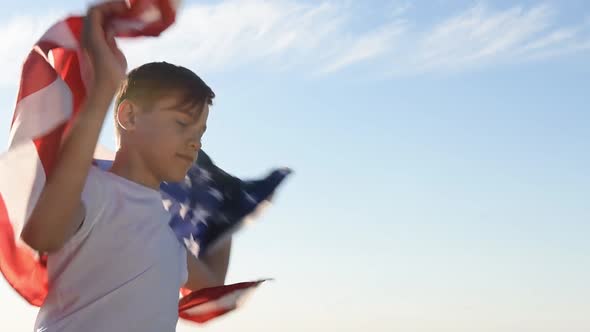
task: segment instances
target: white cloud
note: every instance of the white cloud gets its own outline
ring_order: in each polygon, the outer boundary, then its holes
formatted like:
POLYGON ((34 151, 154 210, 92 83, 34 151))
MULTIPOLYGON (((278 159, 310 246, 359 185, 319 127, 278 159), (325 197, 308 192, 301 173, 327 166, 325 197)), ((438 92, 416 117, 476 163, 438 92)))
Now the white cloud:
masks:
POLYGON ((582 49, 576 46, 590 39, 583 34, 582 24, 578 27, 562 27, 556 26, 553 19, 555 13, 553 8, 543 5, 525 9, 521 7, 514 7, 501 11, 494 11, 485 6, 480 4, 416 34, 417 43, 406 45, 405 53, 409 71, 456 70, 497 63, 516 62, 536 58, 543 54, 558 55, 582 49))
POLYGON ((178 23, 156 41, 130 41, 124 44, 132 65, 159 58, 181 63, 190 63, 201 69, 220 70, 262 61, 282 68, 303 65, 311 65, 312 70, 319 70, 324 67, 337 69, 379 55, 386 49, 386 45, 399 29, 395 25, 378 27, 375 32, 363 33, 354 33, 347 26, 351 13, 346 6, 331 2, 304 4, 291 1, 229 0, 213 5, 194 5, 184 9, 178 19, 178 23))
POLYGON ((335 54, 331 60, 325 64, 321 71, 325 73, 333 72, 358 62, 377 57, 393 49, 395 41, 402 35, 405 30, 405 25, 400 22, 382 28, 376 31, 364 34, 350 41, 350 46, 340 51, 339 54, 335 54))
POLYGON ((201 70, 225 70, 258 62, 274 68, 304 67, 307 72, 329 74, 357 64, 379 60, 379 66, 390 66, 384 69, 396 73, 410 73, 455 70, 462 70, 485 65, 525 61, 557 56, 588 49, 590 27, 585 21, 575 26, 564 27, 556 24, 554 7, 542 5, 527 8, 519 6, 498 10, 479 4, 427 26, 415 26, 408 11, 415 6, 409 2, 396 2, 388 8, 389 16, 361 31, 350 26, 359 9, 340 2, 324 1, 303 4, 295 1, 227 0, 213 5, 193 5, 185 9, 175 26, 156 42, 131 42, 125 46, 133 65, 156 59, 162 59, 190 65, 201 70))
MULTIPOLYGON (((545 5, 526 7, 515 6, 502 10, 479 4, 457 13, 450 13, 437 22, 418 24, 412 15, 420 11, 413 2, 396 1, 384 8, 382 17, 359 23, 359 19, 366 10, 376 12, 375 8, 361 7, 357 2, 343 1, 300 2, 296 0, 224 0, 214 3, 186 5, 180 13, 176 25, 157 39, 126 40, 121 42, 132 67, 148 61, 164 60, 185 65, 200 71, 217 71, 230 70, 256 64, 277 70, 294 70, 327 75, 355 65, 371 65, 374 71, 407 74, 427 72, 464 70, 482 66, 541 59, 588 50, 590 46, 590 25, 585 18, 577 24, 565 27, 556 20, 556 8, 545 5)), ((19 16, 0 23, 0 39, 4 41, 0 53, 0 69, 4 74, 0 80, 0 85, 15 84, 22 61, 33 43, 59 15, 47 15, 43 17, 19 16)))

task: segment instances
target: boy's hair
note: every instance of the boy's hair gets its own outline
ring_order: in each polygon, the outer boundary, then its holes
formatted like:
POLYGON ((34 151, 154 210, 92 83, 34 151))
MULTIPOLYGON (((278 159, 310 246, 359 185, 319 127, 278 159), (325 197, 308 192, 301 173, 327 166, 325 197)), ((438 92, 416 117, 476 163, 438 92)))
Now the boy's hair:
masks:
POLYGON ((212 90, 200 77, 190 70, 184 67, 175 65, 165 62, 153 62, 145 64, 130 71, 125 79, 121 84, 117 93, 115 101, 115 109, 114 116, 117 138, 119 140, 120 132, 120 128, 116 118, 117 114, 117 110, 121 102, 125 100, 131 100, 148 109, 156 102, 160 99, 171 94, 176 94, 180 97, 178 106, 183 108, 187 107, 192 108, 198 105, 211 104, 216 95, 212 90))

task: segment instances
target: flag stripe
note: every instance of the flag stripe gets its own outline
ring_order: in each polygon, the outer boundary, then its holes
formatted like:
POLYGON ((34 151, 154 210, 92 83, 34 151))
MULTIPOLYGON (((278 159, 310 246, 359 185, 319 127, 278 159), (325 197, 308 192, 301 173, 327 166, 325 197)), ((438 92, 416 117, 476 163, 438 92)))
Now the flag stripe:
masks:
POLYGON ((216 300, 220 299, 229 294, 233 292, 236 292, 255 287, 267 280, 260 280, 258 281, 248 282, 244 282, 225 286, 208 288, 206 292, 198 291, 188 295, 183 298, 179 303, 179 308, 182 310, 187 310, 192 307, 203 304, 209 301, 216 300))
MULTIPOLYGON (((30 95, 42 89, 53 82, 56 79, 57 75, 51 66, 46 60, 45 56, 42 50, 38 48, 34 48, 29 54, 23 66, 20 85, 19 94, 17 98, 17 104, 30 95), (28 77, 35 77, 34 80, 25 79, 28 77)), ((18 107, 14 115, 13 122, 19 113, 18 107)))
POLYGON ((56 46, 51 48, 77 49, 79 46, 79 38, 81 31, 81 25, 79 22, 78 16, 61 21, 58 22, 48 29, 42 37, 41 36, 40 42, 50 43, 56 46))
POLYGON ((33 305, 40 306, 45 298, 47 291, 47 277, 45 268, 39 263, 37 255, 34 251, 20 241, 19 236, 23 224, 32 211, 33 205, 28 203, 32 200, 36 201, 41 192, 45 179, 45 174, 38 157, 36 147, 33 142, 29 141, 12 148, 10 152, 0 156, 0 173, 10 176, 0 176, 0 269, 8 282, 23 298, 33 305), (16 169, 18 176, 14 175, 16 169), (18 192, 14 188, 19 188, 18 192), (22 195, 27 192, 27 196, 22 195))
POLYGON ((210 300, 206 302, 188 309, 184 312, 187 314, 194 315, 203 315, 207 313, 212 311, 231 310, 237 308, 237 299, 243 296, 248 290, 236 290, 231 293, 220 298, 215 300, 210 300))
POLYGON ((9 220, 6 218, 7 212, 2 195, 0 193, 0 270, 9 284, 26 300, 31 304, 37 306, 41 306, 47 294, 47 280, 45 270, 27 248, 17 246, 14 240, 14 232, 9 220))
MULTIPOLYGON (((71 91, 64 81, 54 77, 53 82, 22 99, 16 106, 16 116, 11 129, 9 142, 11 146, 26 141, 30 141, 32 137, 38 137, 47 134, 69 118, 72 114, 73 107, 72 102, 72 95, 71 91)), ((43 77, 42 73, 31 77, 43 77)))
POLYGON ((219 310, 214 310, 207 312, 194 314, 194 313, 185 312, 181 312, 179 313, 179 317, 184 319, 187 320, 198 323, 204 323, 212 319, 216 318, 225 314, 231 311, 233 311, 233 309, 217 309, 219 310))
POLYGON ((41 192, 45 181, 45 174, 41 166, 41 162, 36 152, 36 148, 32 141, 20 144, 11 150, 11 153, 0 156, 0 174, 6 174, 11 176, 0 176, 0 189, 5 207, 6 213, 6 219, 11 221, 16 233, 19 234, 23 224, 32 211, 33 205, 28 201, 32 198, 37 199, 41 192), (27 193, 27 196, 22 196, 21 191, 27 193), (18 176, 14 176, 16 171, 18 171, 18 176), (14 188, 19 188, 18 192, 14 188))

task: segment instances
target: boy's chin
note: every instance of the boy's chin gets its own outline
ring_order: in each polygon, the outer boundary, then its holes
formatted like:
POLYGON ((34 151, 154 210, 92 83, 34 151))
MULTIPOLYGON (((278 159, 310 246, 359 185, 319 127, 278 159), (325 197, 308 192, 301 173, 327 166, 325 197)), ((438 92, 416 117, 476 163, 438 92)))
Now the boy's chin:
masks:
POLYGON ((170 183, 175 183, 182 182, 184 180, 184 176, 180 177, 181 176, 169 176, 168 178, 163 181, 170 183))
POLYGON ((175 183, 184 181, 185 178, 187 173, 188 173, 188 170, 184 171, 186 172, 176 172, 169 174, 168 175, 164 181, 166 182, 175 183))

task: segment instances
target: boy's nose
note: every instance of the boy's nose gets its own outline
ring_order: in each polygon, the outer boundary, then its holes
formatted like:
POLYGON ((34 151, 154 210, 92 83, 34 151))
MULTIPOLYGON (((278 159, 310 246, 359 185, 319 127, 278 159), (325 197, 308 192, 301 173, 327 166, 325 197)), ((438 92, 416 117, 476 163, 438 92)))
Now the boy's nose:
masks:
POLYGON ((189 145, 192 151, 198 152, 201 148, 202 145, 200 141, 195 140, 191 140, 191 143, 190 141, 189 145))

